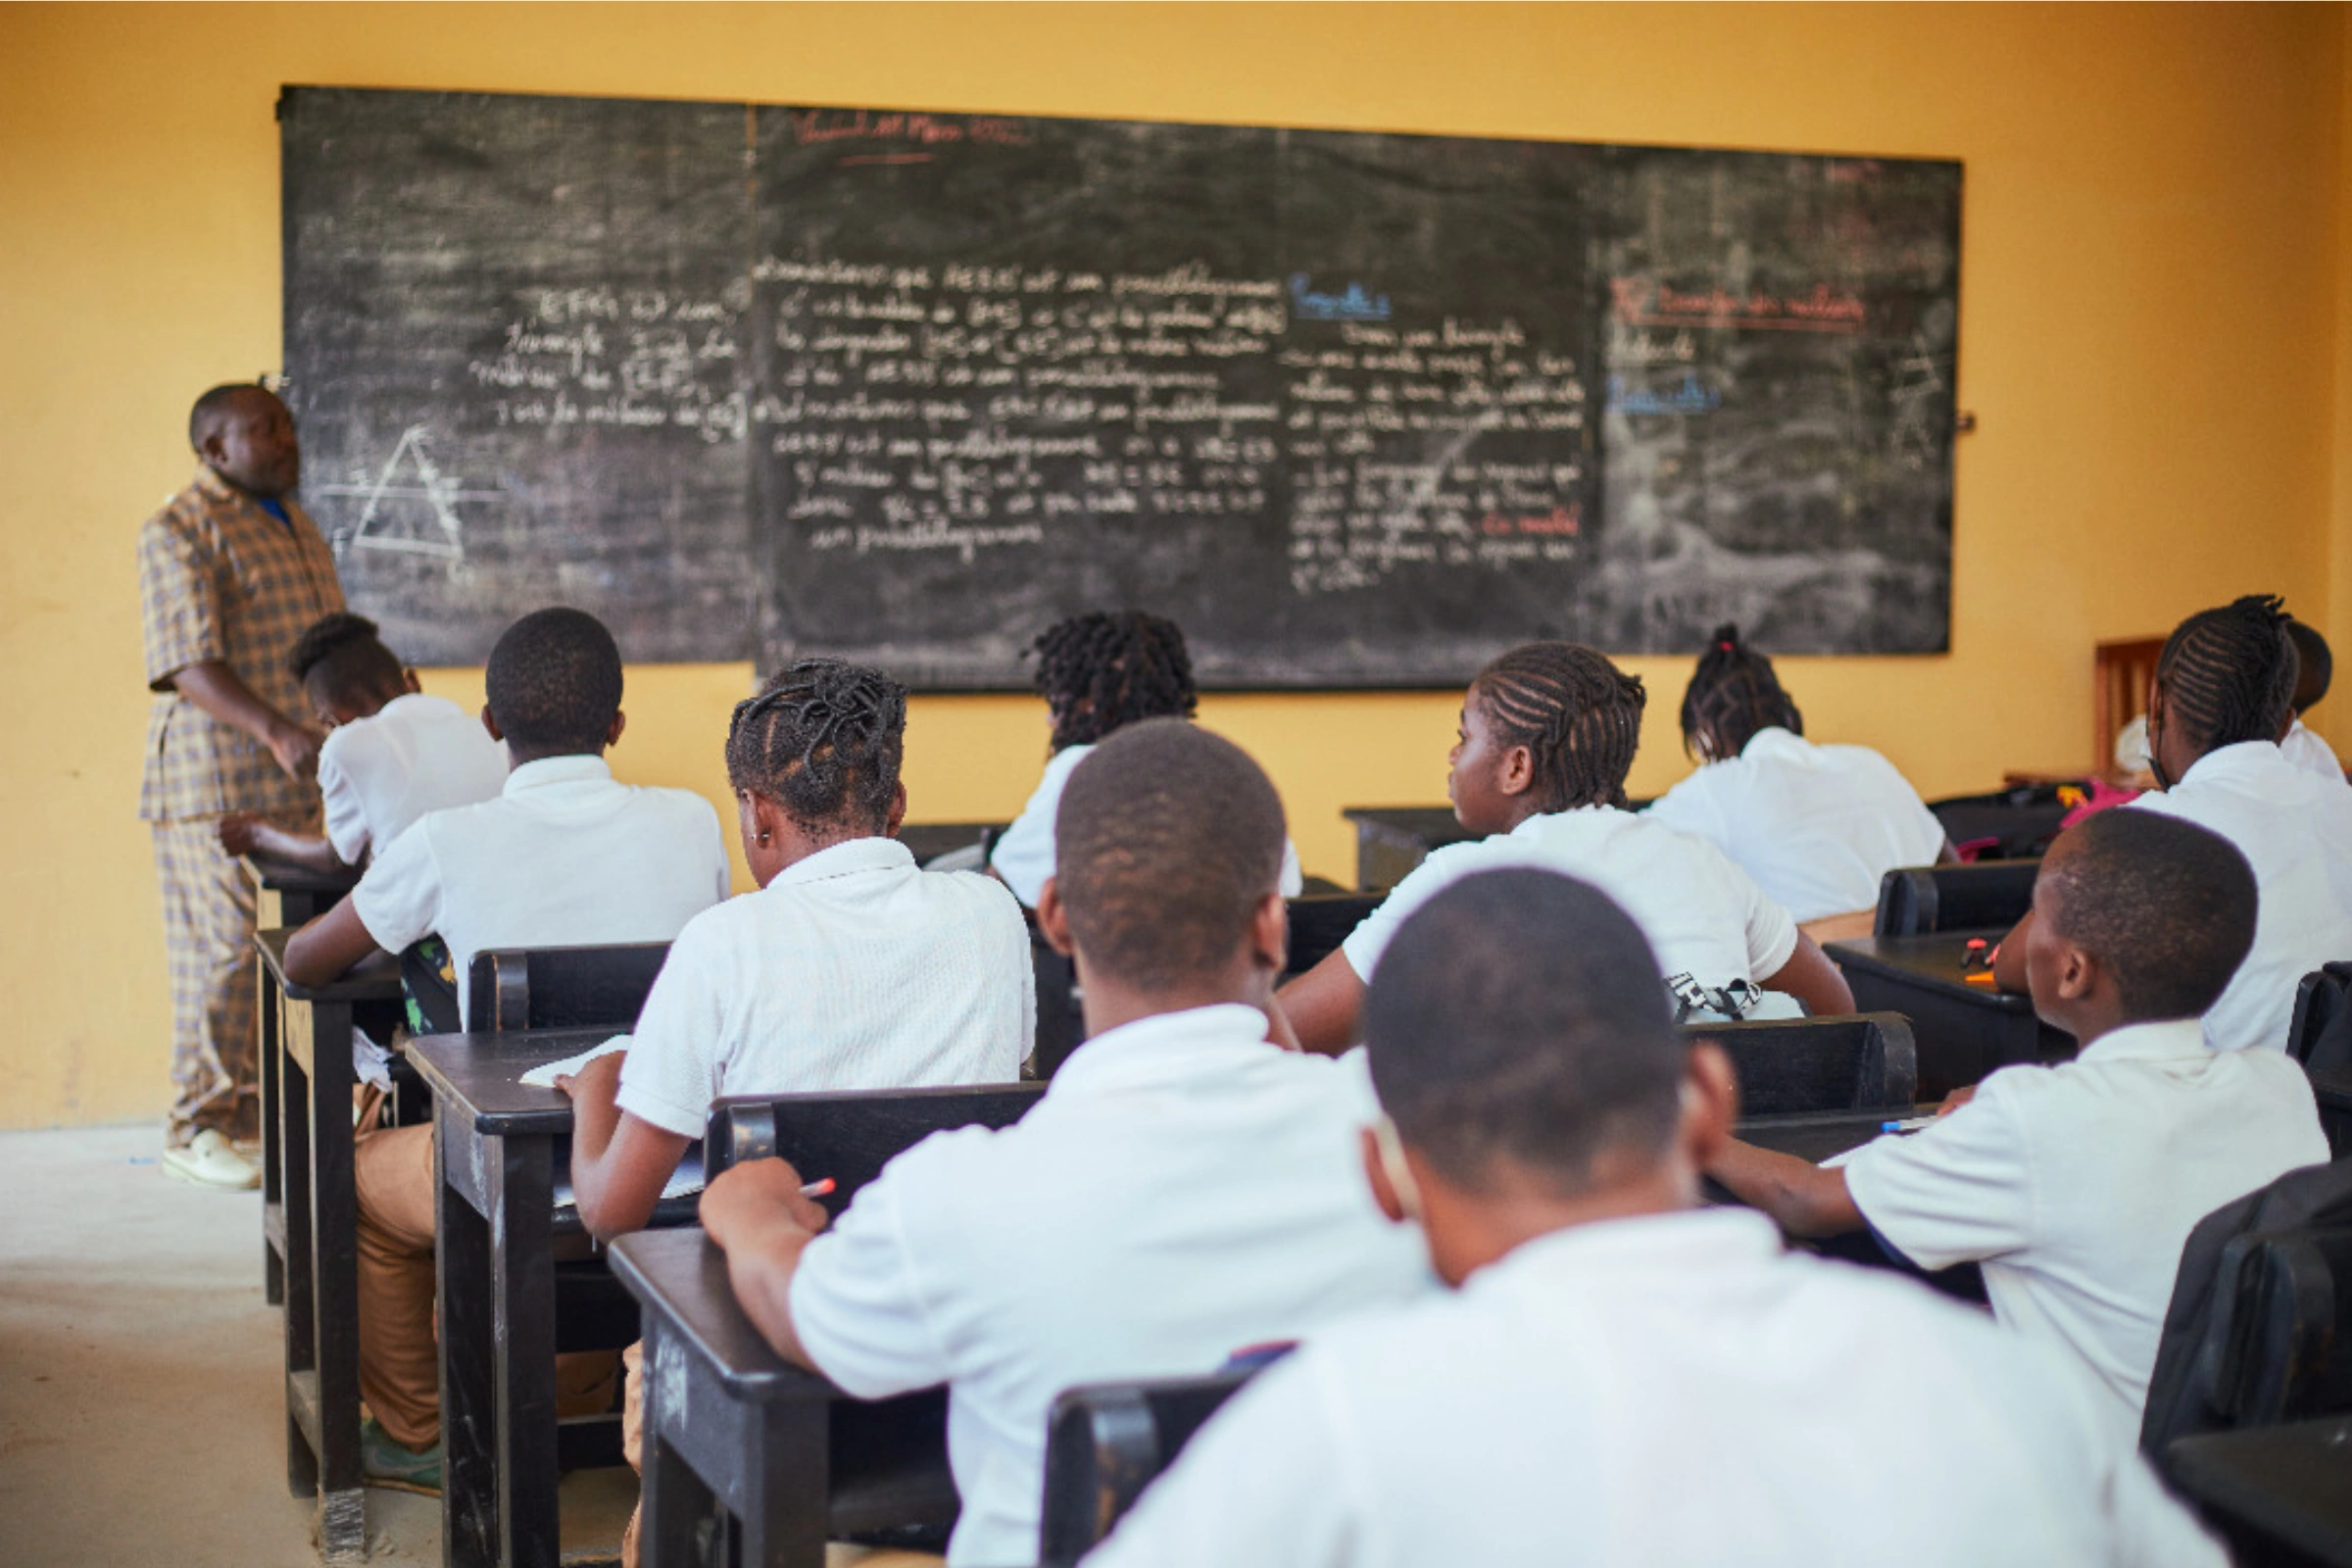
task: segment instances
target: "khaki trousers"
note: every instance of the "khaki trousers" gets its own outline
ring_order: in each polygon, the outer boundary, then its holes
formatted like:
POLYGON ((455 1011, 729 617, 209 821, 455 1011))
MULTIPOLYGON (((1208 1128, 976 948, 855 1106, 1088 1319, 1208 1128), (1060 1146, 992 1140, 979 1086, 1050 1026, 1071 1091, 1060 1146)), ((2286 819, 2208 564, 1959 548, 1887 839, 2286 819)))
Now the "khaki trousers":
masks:
POLYGON ((256 916, 255 892, 236 861, 218 843, 218 816, 209 815, 150 823, 163 905, 172 1021, 171 1071, 175 1089, 167 1137, 171 1147, 184 1147, 202 1130, 216 1130, 234 1140, 259 1134, 254 935, 256 916))
MULTIPOLYGON (((434 1221, 435 1179, 431 1126, 364 1131, 355 1150, 355 1180, 358 1207, 361 1395, 389 1437, 418 1452, 439 1443, 439 1372, 435 1322, 434 1221)), ((565 1417, 596 1414, 611 1409, 617 1359, 612 1351, 558 1355, 556 1371, 558 1413, 565 1417)))

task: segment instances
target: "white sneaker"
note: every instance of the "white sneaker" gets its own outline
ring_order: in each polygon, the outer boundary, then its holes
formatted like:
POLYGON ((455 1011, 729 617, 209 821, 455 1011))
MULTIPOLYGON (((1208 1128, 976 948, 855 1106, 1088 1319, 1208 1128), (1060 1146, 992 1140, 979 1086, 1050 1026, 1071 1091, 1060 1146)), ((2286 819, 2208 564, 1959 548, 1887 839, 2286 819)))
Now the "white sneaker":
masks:
POLYGON ((238 1153, 228 1139, 217 1129, 207 1129, 199 1132, 187 1147, 166 1149, 161 1163, 167 1174, 191 1183, 223 1190, 249 1190, 261 1186, 261 1170, 238 1153))

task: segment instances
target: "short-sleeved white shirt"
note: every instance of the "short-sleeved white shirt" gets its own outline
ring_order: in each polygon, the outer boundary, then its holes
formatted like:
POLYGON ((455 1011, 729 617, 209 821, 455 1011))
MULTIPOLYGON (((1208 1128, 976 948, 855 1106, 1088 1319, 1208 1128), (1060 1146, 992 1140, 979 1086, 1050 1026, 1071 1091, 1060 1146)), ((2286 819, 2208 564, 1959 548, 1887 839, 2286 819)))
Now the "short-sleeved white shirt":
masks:
POLYGON ((2109 1420, 2135 1439, 2182 1248, 2198 1220, 2293 1169, 2329 1158, 2310 1084, 2299 1066, 2278 1053, 2209 1051, 2196 1020, 2128 1026, 2096 1038, 2071 1064, 2008 1066, 1987 1077, 1970 1102, 1913 1135, 1883 1137, 1856 1153, 1844 1167, 1849 1194, 1873 1229, 1924 1268, 1981 1259, 1990 1302, 2001 1323, 2053 1346, 2096 1387, 2109 1420))
POLYGON ((468 997, 466 980, 473 954, 490 949, 672 941, 689 920, 727 895, 730 874, 715 812, 703 797, 684 790, 619 785, 601 756, 577 755, 542 759, 513 768, 498 799, 427 814, 379 852, 351 896, 358 917, 378 946, 396 952, 427 935, 438 935, 452 953, 462 1006, 468 997))
POLYGON ((1883 874, 1897 867, 1934 865, 1945 843, 1944 830, 1901 774, 1877 751, 1855 745, 1819 746, 1776 725, 1755 733, 1739 757, 1701 766, 1646 808, 1646 815, 1715 844, 1798 922, 1876 907, 1883 874))
POLYGON ((994 880, 972 873, 924 873, 905 846, 890 838, 861 838, 831 846, 785 868, 763 889, 703 910, 680 931, 640 1016, 623 1064, 617 1104, 653 1125, 688 1138, 701 1136, 712 1099, 729 1094, 867 1090, 1013 1081, 1034 1040, 1034 977, 1027 927, 1010 894, 994 880))
MULTIPOLYGON (((1056 858, 1054 828, 1058 803, 1072 771, 1095 748, 1091 745, 1071 745, 1051 757, 1039 785, 1014 821, 1008 825, 990 851, 989 863, 1026 907, 1036 907, 1046 880, 1054 874, 1056 858)), ((1285 898, 1298 896, 1303 886, 1302 868, 1294 847, 1286 837, 1279 888, 1285 898)))
POLYGON ((358 865, 371 849, 388 845, 419 817, 431 811, 487 801, 501 795, 508 772, 505 747, 490 738, 479 719, 440 697, 409 692, 384 705, 376 713, 339 725, 326 736, 318 755, 318 777, 323 803, 325 833, 337 857, 347 864, 358 865))
POLYGON ((1360 1054, 1339 1060, 1286 1053, 1266 1043, 1267 1017, 1250 1006, 1219 1005, 1148 1018, 1090 1039, 1060 1067, 1041 1102, 1014 1128, 940 1133, 898 1157, 803 1254, 789 1296, 795 1330, 817 1367, 848 1393, 869 1398, 945 1382, 950 1386, 949 1451, 963 1508, 948 1555, 959 1568, 1036 1561, 1046 1423, 1052 1398, 1081 1382, 1204 1374, 1252 1344, 1301 1337, 1364 1306, 1405 1298, 1434 1285, 1418 1234, 1380 1215, 1361 1173, 1360 1131, 1378 1112, 1360 1054))
POLYGON ((1781 970, 1796 948, 1798 934, 1791 917, 1713 844, 1638 813, 1591 806, 1528 818, 1510 833, 1439 848, 1403 879, 1342 944, 1350 967, 1367 983, 1394 933, 1408 915, 1446 887, 1477 872, 1521 867, 1550 870, 1589 882, 1610 897, 1634 919, 1650 945, 1665 978, 1687 973, 1703 986, 1722 986, 1738 979, 1760 982, 1781 970))
POLYGON ((1574 1564, 1581 1568, 1871 1568, 1890 1562, 1944 1568, 2004 1564, 2219 1566, 2226 1557, 2039 1349, 1900 1277, 1788 1255, 1761 1215, 1722 1209, 1586 1223, 1531 1241, 1472 1276, 1459 1293, 1342 1323, 1259 1376, 1204 1428, 1088 1562, 1091 1568, 1409 1568, 1438 1564, 1574 1564))
POLYGON ((2170 789, 2140 795, 2125 808, 2156 810, 2205 827, 2233 843, 2253 867, 2260 898, 2254 946, 2205 1022, 2208 1042, 2219 1051, 2257 1046, 2284 1050, 2299 979, 2329 961, 2352 957, 2352 792, 2294 764, 2271 742, 2245 742, 2217 749, 2197 760, 2170 789))
POLYGON ((2334 783, 2347 783, 2342 763, 2330 745, 2297 719, 2279 744, 2282 756, 2290 762, 2334 783))

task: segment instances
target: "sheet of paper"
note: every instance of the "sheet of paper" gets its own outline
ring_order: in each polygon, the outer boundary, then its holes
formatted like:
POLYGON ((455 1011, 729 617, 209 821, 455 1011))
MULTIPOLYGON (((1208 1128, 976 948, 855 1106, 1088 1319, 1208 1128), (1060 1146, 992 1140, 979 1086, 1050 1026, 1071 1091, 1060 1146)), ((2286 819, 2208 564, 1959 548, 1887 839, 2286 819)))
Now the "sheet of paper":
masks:
POLYGON ((585 1052, 538 1066, 521 1075, 517 1081, 527 1087, 553 1088, 558 1077, 574 1075, 589 1062, 599 1057, 628 1049, 632 1036, 623 1034, 615 1036, 585 1052))
MULTIPOLYGON (((662 1198, 670 1199, 699 1193, 706 1184, 701 1144, 697 1142, 686 1150, 677 1167, 663 1187, 662 1198)), ((554 1183, 555 1205, 560 1208, 574 1205, 576 1197, 567 1171, 554 1183)))

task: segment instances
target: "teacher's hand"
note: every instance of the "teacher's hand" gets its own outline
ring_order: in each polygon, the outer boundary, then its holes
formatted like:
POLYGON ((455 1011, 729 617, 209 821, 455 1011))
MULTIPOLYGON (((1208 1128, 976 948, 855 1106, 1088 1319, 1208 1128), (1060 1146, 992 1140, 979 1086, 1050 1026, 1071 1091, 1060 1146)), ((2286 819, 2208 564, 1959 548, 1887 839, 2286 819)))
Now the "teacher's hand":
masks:
POLYGON ((268 744, 278 765, 292 780, 303 781, 315 776, 321 737, 311 729, 281 719, 270 729, 268 744))

